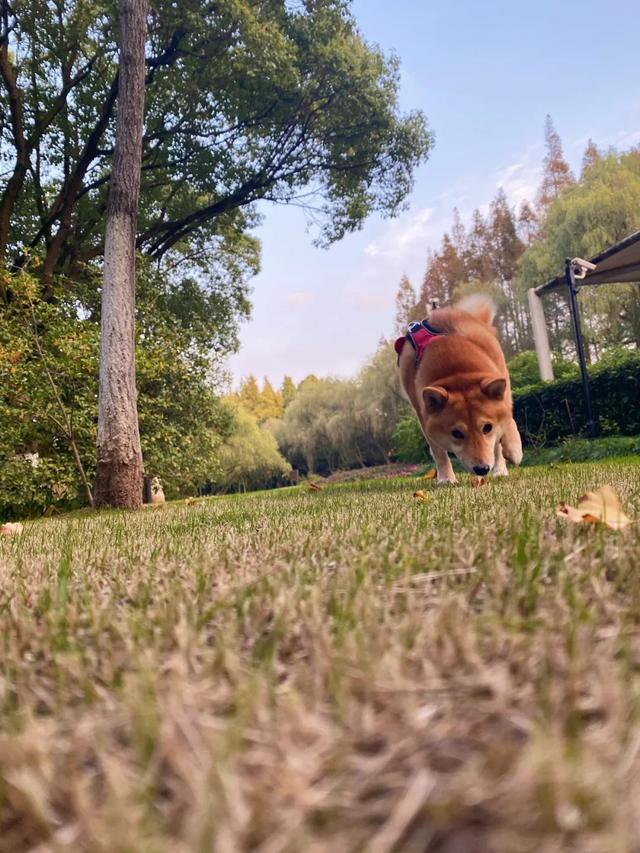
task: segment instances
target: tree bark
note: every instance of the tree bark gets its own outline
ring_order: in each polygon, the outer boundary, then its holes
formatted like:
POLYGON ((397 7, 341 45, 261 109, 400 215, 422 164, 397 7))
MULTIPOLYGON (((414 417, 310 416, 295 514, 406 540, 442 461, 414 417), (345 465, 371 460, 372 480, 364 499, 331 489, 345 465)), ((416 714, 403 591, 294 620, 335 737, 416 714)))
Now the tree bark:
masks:
POLYGON ((116 142, 107 211, 102 302, 100 372, 98 411, 97 464, 95 495, 97 505, 137 509, 142 503, 143 468, 138 425, 135 372, 135 245, 140 177, 144 105, 145 41, 148 0, 120 0, 121 37, 116 142))

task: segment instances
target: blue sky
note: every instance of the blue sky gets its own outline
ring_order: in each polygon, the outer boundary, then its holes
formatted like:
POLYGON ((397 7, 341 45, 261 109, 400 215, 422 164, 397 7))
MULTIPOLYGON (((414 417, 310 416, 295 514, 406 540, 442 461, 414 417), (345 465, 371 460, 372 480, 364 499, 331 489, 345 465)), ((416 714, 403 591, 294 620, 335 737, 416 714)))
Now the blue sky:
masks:
POLYGON ((428 250, 437 246, 457 206, 466 221, 475 207, 485 209, 499 186, 503 186, 513 204, 533 196, 539 180, 545 115, 551 113, 571 166, 578 168, 589 136, 600 146, 625 147, 640 143, 640 63, 637 40, 640 29, 640 4, 626 0, 615 4, 590 0, 538 0, 534 2, 475 2, 471 0, 353 0, 353 10, 364 38, 398 54, 402 64, 402 109, 422 108, 437 139, 429 161, 418 171, 408 211, 393 221, 371 216, 361 230, 325 251, 314 247, 302 212, 296 208, 264 207, 264 222, 257 232, 262 242, 262 271, 253 281, 253 315, 241 329, 241 350, 228 361, 235 385, 250 373, 279 383, 286 373, 298 381, 308 374, 353 376, 383 337, 393 334, 394 297, 403 272, 418 286, 423 273, 428 250))

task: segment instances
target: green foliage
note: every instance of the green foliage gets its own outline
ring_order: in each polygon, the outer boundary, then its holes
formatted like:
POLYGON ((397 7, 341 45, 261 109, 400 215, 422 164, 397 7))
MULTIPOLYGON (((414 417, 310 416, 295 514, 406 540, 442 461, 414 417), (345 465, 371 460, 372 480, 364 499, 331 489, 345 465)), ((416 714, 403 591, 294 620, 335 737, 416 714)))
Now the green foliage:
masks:
MULTIPOLYGON (((536 353, 532 351, 525 351, 511 358, 507 364, 511 380, 512 388, 515 390, 540 384, 540 377, 536 353)), ((576 363, 560 357, 553 357, 553 367, 555 380, 574 378, 579 374, 579 369, 576 363)))
MULTIPOLYGON (((329 242, 358 227, 371 211, 391 216, 400 209, 411 187, 414 168, 427 156, 432 140, 421 112, 399 113, 399 63, 362 39, 345 0, 319 0, 297 4, 257 0, 219 0, 215 5, 198 0, 158 0, 149 19, 138 248, 154 258, 186 256, 204 272, 224 254, 234 257, 256 219, 254 203, 263 199, 281 203, 304 197, 320 227, 320 241, 329 242)), ((18 110, 30 166, 28 179, 22 179, 12 121, 0 122, 3 173, 17 169, 17 198, 5 200, 12 220, 8 248, 11 257, 26 245, 43 252, 52 271, 69 272, 102 251, 105 201, 113 155, 117 81, 117 16, 110 1, 59 4, 43 0, 27 0, 7 6, 6 22, 10 51, 9 74, 23 94, 18 110), (66 211, 59 230, 56 221, 62 208, 66 211), (53 228, 60 239, 49 239, 53 228)), ((2 113, 9 116, 7 87, 2 87, 2 113)))
MULTIPOLYGON (((240 406, 262 424, 270 420, 280 418, 284 410, 284 404, 283 391, 276 391, 266 376, 261 390, 258 383, 253 375, 249 375, 241 384, 238 392, 229 396, 229 402, 240 406)), ((289 387, 286 388, 290 400, 295 392, 295 386, 293 386, 293 393, 289 387)), ((285 377, 292 383, 291 378, 285 377)))
MULTIPOLYGON (((519 264, 518 285, 522 293, 557 276, 564 267, 564 258, 578 256, 588 258, 640 228, 640 151, 634 149, 622 155, 613 151, 602 157, 592 154, 588 167, 583 172, 580 182, 565 189, 549 207, 541 226, 541 236, 527 249, 519 264)), ((640 346, 640 290, 635 283, 582 288, 580 295, 581 312, 591 352, 598 357, 608 346, 632 343, 640 346)), ((571 333, 566 302, 562 296, 550 296, 544 298, 553 346, 556 350, 570 347, 571 333)))
POLYGON ((584 439, 572 437, 564 439, 555 447, 535 448, 526 448, 522 465, 527 466, 537 466, 572 462, 570 463, 592 462, 608 459, 627 457, 640 454, 640 436, 609 436, 604 438, 584 439))
MULTIPOLYGON (((74 441, 90 482, 94 472, 98 366, 99 314, 93 303, 93 288, 75 291, 59 286, 54 292, 55 299, 45 302, 38 279, 25 272, 11 278, 12 301, 0 307, 0 517, 21 517, 40 513, 51 505, 65 507, 85 502, 70 442, 74 441), (38 453, 38 465, 33 465, 22 458, 24 453, 38 453)), ((216 395, 211 373, 213 363, 205 346, 213 331, 189 327, 173 312, 175 291, 166 280, 151 280, 151 271, 142 265, 139 278, 137 366, 140 430, 146 473, 161 477, 167 497, 191 492, 217 469, 217 448, 233 427, 233 417, 216 395)), ((226 334, 235 335, 234 326, 229 322, 226 334)))
MULTIPOLYGON (((580 435, 585 431, 586 422, 581 379, 570 379, 541 384, 514 392, 514 415, 524 441, 534 446, 554 444, 566 437, 580 435)), ((595 415, 604 434, 640 435, 640 351, 625 351, 616 352, 608 361, 597 364, 590 369, 590 385, 595 415)))
POLYGON ((274 436, 266 428, 259 426, 255 417, 239 406, 234 410, 235 430, 219 450, 219 472, 210 478, 215 486, 221 491, 246 491, 269 487, 287 477, 290 467, 280 454, 274 436))
POLYGON ((341 468, 375 465, 390 461, 392 454, 392 435, 399 415, 407 410, 407 404, 400 391, 396 365, 396 356, 391 344, 383 343, 354 380, 320 379, 310 376, 301 383, 294 399, 285 410, 282 420, 272 425, 280 447, 292 466, 301 470, 326 474, 341 468))
POLYGON ((418 422, 416 416, 406 416, 399 420, 393 434, 393 446, 396 458, 402 462, 419 464, 431 459, 426 440, 418 422))

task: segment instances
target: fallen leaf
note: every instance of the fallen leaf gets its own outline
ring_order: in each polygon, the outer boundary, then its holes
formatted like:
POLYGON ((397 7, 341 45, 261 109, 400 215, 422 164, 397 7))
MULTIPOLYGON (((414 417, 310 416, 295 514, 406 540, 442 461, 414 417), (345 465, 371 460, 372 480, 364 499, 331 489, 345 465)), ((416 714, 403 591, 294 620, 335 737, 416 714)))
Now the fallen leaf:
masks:
POLYGON ((184 502, 187 506, 191 506, 195 504, 197 502, 195 497, 187 497, 184 502))
POLYGON ((557 515, 575 523, 601 523, 613 530, 620 530, 633 522, 623 511, 616 493, 611 486, 606 485, 593 492, 588 492, 579 499, 577 507, 573 507, 561 501, 556 511, 557 515))
POLYGON ((423 479, 428 480, 436 479, 437 473, 436 469, 430 469, 423 477, 423 479))
POLYGON ((427 502, 430 498, 425 491, 421 490, 413 492, 413 497, 419 502, 427 502))
POLYGON ((478 488, 486 484, 486 479, 480 476, 476 476, 471 479, 471 488, 478 488))
POLYGON ((320 484, 316 482, 312 482, 310 483, 309 484, 309 490, 314 491, 318 491, 322 490, 323 486, 320 484))
POLYGON ((0 535, 16 535, 21 533, 23 529, 23 525, 18 522, 13 523, 6 523, 0 526, 0 535))

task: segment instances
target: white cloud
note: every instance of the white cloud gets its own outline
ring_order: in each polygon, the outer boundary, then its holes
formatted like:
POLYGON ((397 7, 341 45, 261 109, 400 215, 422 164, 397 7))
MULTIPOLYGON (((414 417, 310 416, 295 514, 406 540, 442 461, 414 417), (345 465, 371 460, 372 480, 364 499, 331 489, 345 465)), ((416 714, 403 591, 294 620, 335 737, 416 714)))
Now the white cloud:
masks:
POLYGON ((419 248, 426 252, 426 244, 433 235, 433 221, 434 209, 430 207, 424 207, 405 213, 396 220, 390 222, 381 236, 367 245, 364 250, 366 255, 371 258, 378 258, 383 257, 392 261, 399 262, 419 248))
POLYGON ((510 204, 517 207, 525 200, 532 202, 535 198, 536 193, 541 181, 542 173, 542 167, 539 146, 533 146, 527 150, 523 156, 516 161, 498 170, 496 174, 496 186, 503 189, 510 204))
POLYGON ((640 144, 640 130, 627 130, 617 133, 614 138, 613 144, 616 148, 623 149, 630 148, 640 144))
POLYGON ((289 305, 295 308, 300 308, 305 306, 312 302, 316 299, 316 294, 310 291, 298 291, 287 294, 286 298, 289 305))

